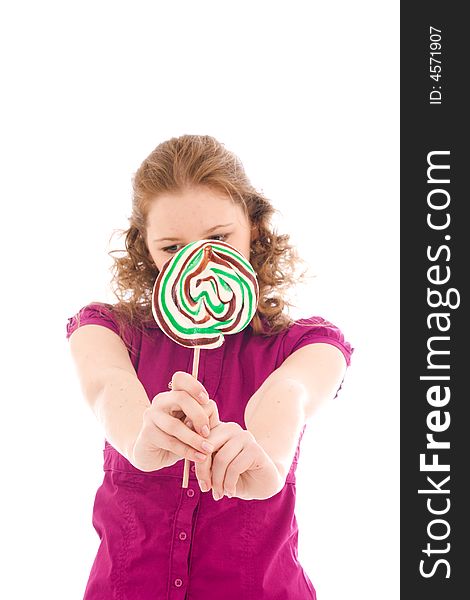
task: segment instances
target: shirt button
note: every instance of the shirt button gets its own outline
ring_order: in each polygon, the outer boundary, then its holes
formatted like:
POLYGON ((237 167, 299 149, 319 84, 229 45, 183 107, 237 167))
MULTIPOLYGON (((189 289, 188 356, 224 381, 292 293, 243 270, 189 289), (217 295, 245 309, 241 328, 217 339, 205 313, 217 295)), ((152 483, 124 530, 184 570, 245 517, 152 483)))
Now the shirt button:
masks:
POLYGON ((174 585, 177 587, 181 587, 183 583, 184 582, 180 579, 178 578, 174 580, 174 585))
POLYGON ((192 465, 191 468, 191 472, 195 473, 196 468, 195 465, 192 465))
POLYGON ((187 536, 187 534, 183 531, 179 533, 179 539, 182 540, 186 540, 187 536))
POLYGON ((189 488, 187 491, 187 496, 189 497, 193 497, 195 492, 194 491, 193 489, 189 488))

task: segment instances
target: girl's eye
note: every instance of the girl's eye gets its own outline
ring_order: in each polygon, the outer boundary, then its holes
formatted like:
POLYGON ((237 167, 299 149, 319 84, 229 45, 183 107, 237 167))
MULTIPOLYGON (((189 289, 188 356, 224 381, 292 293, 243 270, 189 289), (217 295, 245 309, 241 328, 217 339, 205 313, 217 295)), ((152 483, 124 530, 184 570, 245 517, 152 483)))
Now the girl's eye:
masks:
POLYGON ((175 253, 176 251, 177 250, 172 250, 172 249, 177 247, 175 246, 169 246, 171 247, 164 248, 163 251, 169 253, 175 253))
MULTIPOLYGON (((174 246, 167 247, 163 249, 166 252, 172 254, 177 252, 179 250, 176 250, 177 246, 178 245, 172 245, 174 246)), ((225 238, 224 239, 227 237, 227 234, 221 234, 217 235, 211 236, 207 239, 221 238, 225 238)), ((222 241, 224 241, 223 240, 219 240, 222 241)))
POLYGON ((207 239, 222 238, 218 241, 222 241, 225 240, 228 235, 229 234, 220 234, 218 235, 211 236, 207 239))

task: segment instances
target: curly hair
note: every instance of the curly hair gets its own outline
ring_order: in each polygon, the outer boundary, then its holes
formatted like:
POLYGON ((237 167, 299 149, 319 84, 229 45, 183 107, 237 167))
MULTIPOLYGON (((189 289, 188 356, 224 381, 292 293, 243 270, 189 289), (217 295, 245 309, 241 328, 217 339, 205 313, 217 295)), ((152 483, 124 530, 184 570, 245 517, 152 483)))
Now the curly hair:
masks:
POLYGON ((222 193, 241 206, 251 225, 257 228, 258 237, 251 242, 250 261, 258 277, 259 299, 257 310, 251 322, 254 334, 273 335, 291 326, 294 321, 283 310, 294 304, 287 299, 288 290, 303 279, 307 270, 297 274, 299 263, 305 263, 289 240, 289 234, 278 234, 271 224, 271 218, 277 211, 266 197, 252 186, 238 157, 212 136, 204 135, 182 135, 159 144, 142 163, 132 178, 133 192, 132 213, 129 219, 130 225, 127 230, 114 230, 123 233, 125 240, 125 250, 113 250, 107 253, 113 258, 111 287, 118 301, 114 307, 119 316, 126 322, 139 326, 144 320, 153 319, 151 304, 153 285, 159 272, 149 252, 146 241, 147 218, 150 205, 159 194, 175 192, 198 186, 205 186, 222 193), (113 257, 117 252, 124 252, 123 256, 113 257))

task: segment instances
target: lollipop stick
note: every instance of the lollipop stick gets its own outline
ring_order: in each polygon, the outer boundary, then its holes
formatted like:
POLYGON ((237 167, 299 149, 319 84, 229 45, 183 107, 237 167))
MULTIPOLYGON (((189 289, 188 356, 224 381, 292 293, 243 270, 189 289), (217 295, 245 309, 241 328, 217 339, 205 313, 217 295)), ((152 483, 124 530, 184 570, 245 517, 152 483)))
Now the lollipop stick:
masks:
MULTIPOLYGON (((197 379, 199 362, 200 348, 196 346, 194 348, 193 361, 192 372, 192 376, 197 379)), ((190 463, 189 459, 184 459, 184 469, 182 487, 187 489, 189 478, 189 463, 190 463)))

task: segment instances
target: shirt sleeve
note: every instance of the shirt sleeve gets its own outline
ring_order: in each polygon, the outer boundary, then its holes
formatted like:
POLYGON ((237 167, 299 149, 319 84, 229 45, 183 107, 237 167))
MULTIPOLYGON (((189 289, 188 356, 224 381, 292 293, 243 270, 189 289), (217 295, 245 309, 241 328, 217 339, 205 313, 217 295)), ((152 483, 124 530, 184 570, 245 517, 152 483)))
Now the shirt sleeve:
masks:
POLYGON ((88 324, 95 324, 104 326, 110 329, 118 335, 120 335, 118 322, 112 311, 112 305, 97 302, 95 303, 90 303, 82 308, 73 316, 68 319, 66 330, 66 339, 68 340, 73 332, 80 326, 88 324))
MULTIPOLYGON (((309 318, 296 321, 288 330, 283 341, 283 361, 296 350, 306 345, 314 343, 328 343, 334 345, 343 353, 348 367, 351 365, 351 356, 354 351, 354 349, 349 342, 345 340, 344 336, 340 329, 333 324, 321 317, 315 316, 309 318)), ((344 377, 334 397, 338 396, 344 382, 344 377)))
POLYGON ((296 350, 306 345, 314 343, 328 343, 337 347, 344 355, 348 367, 351 362, 351 356, 354 351, 354 349, 349 342, 345 340, 344 336, 340 329, 333 324, 321 317, 314 316, 309 318, 296 321, 288 330, 285 336, 283 346, 283 361, 296 350))

